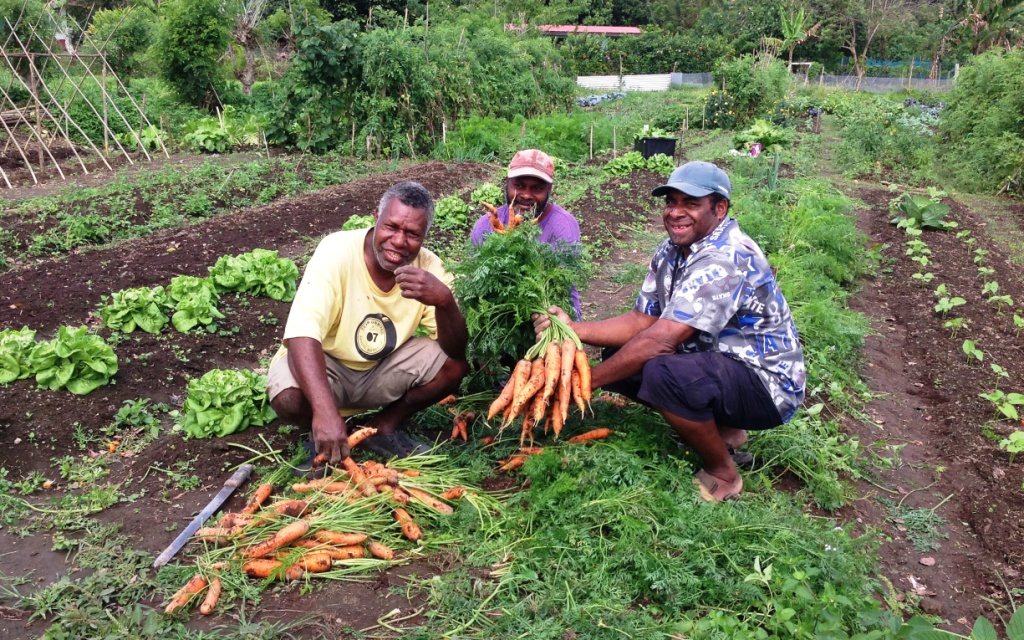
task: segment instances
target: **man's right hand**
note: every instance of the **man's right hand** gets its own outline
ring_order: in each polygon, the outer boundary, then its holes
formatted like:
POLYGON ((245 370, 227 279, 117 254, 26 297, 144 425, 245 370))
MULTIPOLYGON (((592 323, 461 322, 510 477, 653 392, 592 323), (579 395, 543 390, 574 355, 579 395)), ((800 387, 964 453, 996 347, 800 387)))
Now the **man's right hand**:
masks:
POLYGON ((329 412, 324 415, 315 414, 312 421, 312 435, 317 454, 327 457, 330 463, 337 464, 343 459, 349 456, 350 451, 348 441, 346 421, 336 412, 329 412))
POLYGON ((563 322, 571 327, 572 322, 569 316, 558 306, 553 305, 548 308, 548 314, 541 314, 537 313, 532 315, 533 323, 537 340, 540 340, 542 334, 551 324, 549 314, 557 317, 563 322))

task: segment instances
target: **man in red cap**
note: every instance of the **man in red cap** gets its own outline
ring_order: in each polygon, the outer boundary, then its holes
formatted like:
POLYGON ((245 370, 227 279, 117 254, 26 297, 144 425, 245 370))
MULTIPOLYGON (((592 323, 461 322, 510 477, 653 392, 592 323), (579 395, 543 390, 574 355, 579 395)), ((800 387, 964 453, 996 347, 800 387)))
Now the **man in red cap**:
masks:
MULTIPOLYGON (((502 223, 507 225, 510 217, 509 212, 510 206, 525 219, 537 219, 541 232, 539 240, 550 245, 557 251, 566 250, 579 251, 580 231, 578 222, 571 214, 550 200, 554 176, 554 161, 548 154, 536 149, 518 151, 509 164, 505 192, 506 204, 497 210, 497 214, 502 223)), ((486 236, 492 232, 489 215, 485 214, 478 219, 471 234, 472 244, 481 244, 486 236)), ((574 286, 570 291, 575 319, 582 319, 578 289, 574 286)))

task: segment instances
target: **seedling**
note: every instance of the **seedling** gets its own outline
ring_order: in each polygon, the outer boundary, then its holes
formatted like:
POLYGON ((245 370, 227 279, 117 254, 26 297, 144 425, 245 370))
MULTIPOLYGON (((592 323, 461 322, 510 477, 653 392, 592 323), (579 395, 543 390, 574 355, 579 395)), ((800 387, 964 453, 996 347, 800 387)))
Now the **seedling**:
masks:
POLYGON ((974 254, 975 254, 974 261, 977 264, 981 264, 988 255, 989 251, 983 249, 977 248, 979 249, 975 249, 974 254))
POLYGON ((993 404, 996 411, 1011 420, 1019 420, 1019 414, 1016 408, 1018 406, 1024 404, 1024 394, 1016 393, 1011 393, 1007 394, 997 388, 994 392, 979 394, 979 396, 987 400, 993 404))
POLYGON ((959 330, 968 328, 970 324, 970 320, 962 317, 958 317, 947 320, 944 324, 944 328, 951 329, 951 338, 955 339, 959 330))
POLYGON ((997 313, 1001 315, 1002 313, 1002 307, 1004 304, 1011 307, 1014 303, 1012 297, 1008 295, 994 295, 987 299, 990 304, 993 303, 997 304, 997 313))
POLYGON ((1000 441, 999 448, 1006 450, 1009 454, 1009 464, 1013 464, 1016 454, 1024 452, 1024 431, 1018 430, 1009 435, 1009 437, 1000 441))
POLYGON ((942 314, 943 319, 949 311, 956 307, 961 306, 966 304, 966 300, 960 297, 942 297, 934 307, 935 311, 942 314))
POLYGON ((978 271, 979 275, 987 279, 987 277, 992 275, 995 273, 995 269, 990 267, 979 266, 978 271))
POLYGON ((934 294, 936 297, 940 297, 948 295, 948 289, 946 284, 942 283, 935 289, 934 294))
POLYGON ((1024 329, 1024 319, 1019 315, 1015 313, 1013 317, 1013 321, 1015 329, 1015 337, 1019 337, 1021 330, 1024 329))
POLYGON ((907 246, 906 255, 910 256, 919 255, 931 255, 932 252, 924 241, 917 239, 912 239, 905 243, 907 246))
POLYGON ((970 364, 972 358, 976 359, 978 362, 982 362, 984 358, 984 353, 976 347, 974 341, 970 340, 965 340, 963 343, 962 348, 967 357, 967 363, 970 364))
POLYGON ((984 283, 982 293, 984 295, 997 295, 999 288, 999 284, 995 281, 991 281, 984 283))
POLYGON ((966 229, 956 233, 955 237, 964 240, 968 239, 971 235, 971 231, 966 229))
POLYGON ((929 258, 925 255, 911 257, 911 260, 918 263, 922 268, 926 267, 930 262, 929 258))
POLYGON ((912 278, 919 281, 923 284, 927 284, 931 282, 935 277, 933 273, 929 272, 926 273, 919 272, 912 274, 912 278))
POLYGON ((1004 368, 994 362, 989 364, 996 376, 996 389, 998 389, 999 381, 1002 379, 1009 378, 1009 374, 1004 368))

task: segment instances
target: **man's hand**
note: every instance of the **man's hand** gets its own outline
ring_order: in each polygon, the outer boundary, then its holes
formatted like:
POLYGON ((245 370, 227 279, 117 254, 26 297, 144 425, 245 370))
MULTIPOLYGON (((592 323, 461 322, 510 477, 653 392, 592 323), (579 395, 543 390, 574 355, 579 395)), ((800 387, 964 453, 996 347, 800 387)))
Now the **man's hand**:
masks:
POLYGON ((395 270, 396 282, 400 288, 403 297, 413 299, 426 305, 437 307, 454 300, 450 289, 435 276, 428 271, 410 266, 402 266, 395 270))
POLYGON ((543 332, 551 325, 549 314, 555 316, 567 325, 572 326, 572 322, 569 316, 559 307, 553 305, 548 308, 548 314, 542 314, 536 313, 532 315, 536 338, 539 341, 543 332))
POLYGON ((347 434, 347 425, 337 412, 330 412, 325 415, 315 414, 312 421, 312 435, 317 454, 327 457, 330 463, 335 464, 348 457, 350 453, 347 434))

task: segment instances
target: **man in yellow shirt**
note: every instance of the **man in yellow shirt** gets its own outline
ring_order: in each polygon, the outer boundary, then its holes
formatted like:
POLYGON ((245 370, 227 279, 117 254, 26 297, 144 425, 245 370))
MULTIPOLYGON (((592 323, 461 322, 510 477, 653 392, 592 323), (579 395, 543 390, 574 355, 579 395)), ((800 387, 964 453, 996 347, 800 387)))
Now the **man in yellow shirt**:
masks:
POLYGON ((468 335, 465 322, 451 291, 452 276, 445 271, 440 258, 422 246, 434 217, 434 203, 428 191, 416 182, 404 182, 391 187, 381 198, 372 230, 339 231, 322 239, 307 266, 285 325, 284 344, 272 362, 268 376, 268 396, 279 417, 311 429, 316 451, 336 463, 348 455, 348 427, 342 415, 350 410, 384 408, 366 425, 379 431, 364 443, 383 455, 403 457, 425 451, 426 447, 398 429, 407 418, 454 392, 469 369, 465 354, 468 335), (421 325, 430 337, 414 336, 421 325))

